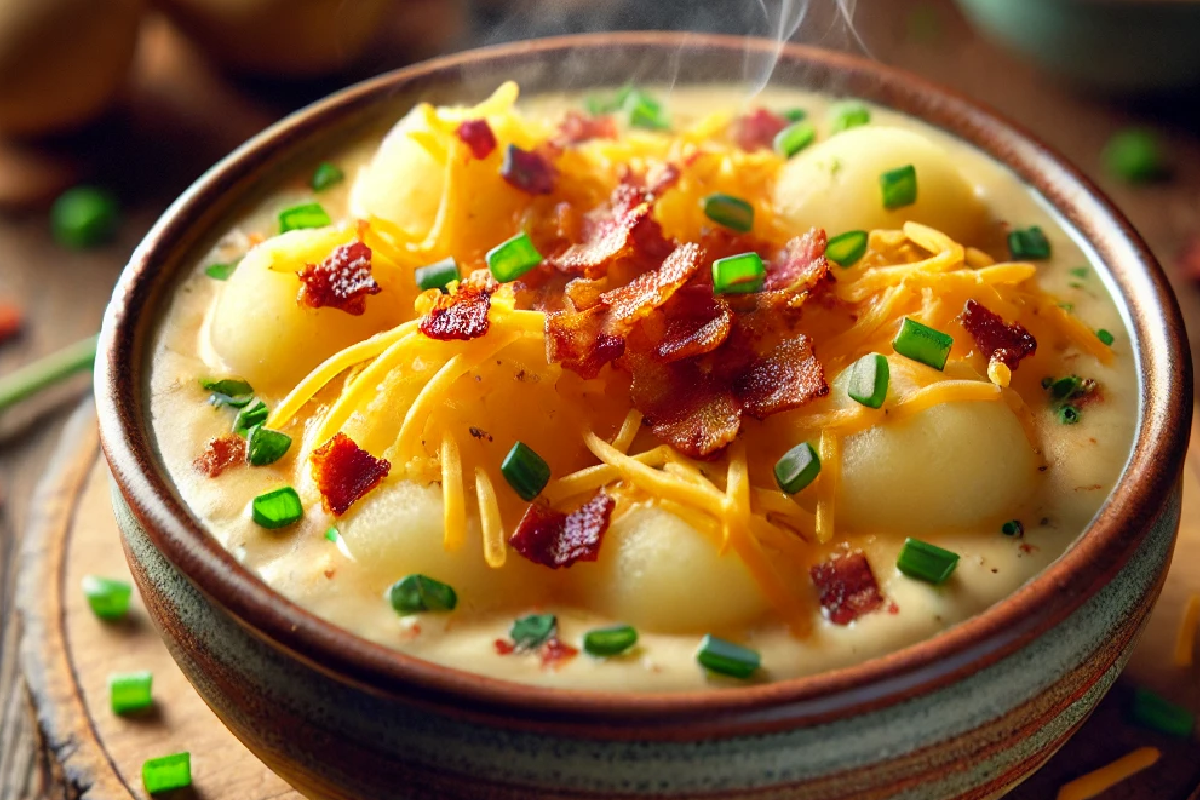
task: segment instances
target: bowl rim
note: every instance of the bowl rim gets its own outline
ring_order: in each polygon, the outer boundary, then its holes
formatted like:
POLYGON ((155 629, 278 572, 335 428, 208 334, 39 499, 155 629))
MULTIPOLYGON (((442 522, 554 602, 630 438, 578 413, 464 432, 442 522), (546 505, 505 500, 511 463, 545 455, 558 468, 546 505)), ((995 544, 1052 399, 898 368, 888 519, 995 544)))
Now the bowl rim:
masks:
POLYGON ((1191 418, 1191 361, 1181 315, 1163 272, 1134 228, 1084 175, 1032 135, 975 102, 911 74, 851 55, 750 37, 674 32, 625 32, 565 36, 476 49, 416 64, 352 85, 289 116, 251 139, 208 171, 171 205, 136 249, 117 284, 103 322, 94 383, 102 443, 116 485, 151 541, 187 579, 252 632, 323 672, 421 706, 503 727, 622 739, 687 740, 785 730, 887 706, 932 691, 1010 655, 1066 618, 1122 567, 1170 502, 1183 464, 1191 418), (273 591, 209 536, 168 485, 142 413, 150 330, 158 315, 141 313, 165 281, 174 280, 159 267, 188 242, 196 218, 224 194, 242 192, 261 168, 294 159, 296 148, 328 126, 367 111, 396 90, 453 81, 462 70, 490 63, 518 64, 562 56, 581 49, 661 50, 680 47, 764 52, 778 49, 780 60, 836 78, 843 92, 898 110, 944 130, 1004 164, 1044 196, 1106 264, 1142 372, 1139 425, 1126 469, 1088 530, 1055 562, 1005 599, 933 637, 858 664, 813 675, 741 687, 653 693, 561 689, 517 683, 428 662, 358 636, 319 617, 273 591))

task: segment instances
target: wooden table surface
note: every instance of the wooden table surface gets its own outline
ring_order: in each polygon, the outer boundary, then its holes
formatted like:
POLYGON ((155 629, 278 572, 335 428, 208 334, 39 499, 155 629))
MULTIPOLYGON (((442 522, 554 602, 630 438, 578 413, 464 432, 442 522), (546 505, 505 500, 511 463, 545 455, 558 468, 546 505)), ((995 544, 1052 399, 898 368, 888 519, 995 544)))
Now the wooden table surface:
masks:
MULTIPOLYGON (((406 1, 406 7, 437 8, 436 34, 413 35, 411 26, 397 24, 396 47, 380 48, 355 75, 300 85, 230 79, 214 69, 160 20, 150 21, 143 36, 128 97, 112 115, 84 133, 37 146, 0 144, 0 299, 14 299, 25 307, 29 321, 21 338, 0 347, 0 374, 96 331, 113 283, 131 249, 171 198, 219 157, 282 114, 365 73, 428 55, 433 42, 457 46, 496 37, 479 20, 494 20, 496 10, 466 13, 439 0, 406 1), (114 243, 88 252, 65 251, 51 241, 44 203, 60 186, 85 177, 117 190, 127 211, 114 243)), ((976 36, 948 0, 859 0, 857 17, 862 40, 872 57, 928 76, 986 103, 1030 129, 1092 176, 1126 213, 1148 241, 1175 284, 1191 330, 1200 324, 1200 297, 1181 265, 1180 253, 1200 229, 1200 106, 1177 97, 1131 103, 1084 93, 1055 80, 976 36), (1114 132, 1136 122, 1158 128, 1170 145, 1174 172, 1169 182, 1137 188, 1122 185, 1102 173, 1099 151, 1114 132), (914 14, 921 18, 920 31, 913 30, 914 14)), ((36 727, 28 715, 16 663, 18 633, 11 613, 16 547, 29 516, 29 503, 67 413, 90 388, 83 376, 0 416, 0 800, 76 796, 55 779, 52 757, 38 748, 36 727)), ((507 24, 503 35, 512 37, 530 28, 507 24)))

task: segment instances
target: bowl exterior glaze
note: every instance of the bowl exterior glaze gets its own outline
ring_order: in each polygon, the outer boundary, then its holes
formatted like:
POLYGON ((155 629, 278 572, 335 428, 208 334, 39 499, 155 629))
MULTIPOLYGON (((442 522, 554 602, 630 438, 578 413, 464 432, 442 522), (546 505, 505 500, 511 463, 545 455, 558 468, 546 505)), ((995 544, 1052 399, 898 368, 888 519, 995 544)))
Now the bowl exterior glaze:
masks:
POLYGON ((629 33, 521 43, 429 62, 345 90, 271 128, 224 160, 176 201, 135 252, 106 313, 96 380, 102 444, 114 477, 114 502, 126 552, 144 601, 175 657, 203 698, 254 754, 313 798, 523 800, 550 798, 982 798, 997 796, 1039 767, 1079 726, 1118 674, 1165 578, 1178 524, 1179 485, 1191 415, 1191 362, 1179 312, 1164 277, 1135 231, 1084 178, 1038 142, 979 107, 903 73, 846 56, 790 45, 777 52, 776 83, 856 96, 898 109, 954 133, 1004 163, 1045 198, 1097 255, 1123 314, 1138 361, 1141 419, 1127 469, 1086 533, 1058 560, 1006 600, 926 641, 862 664, 810 677, 731 689, 644 695, 542 689, 442 667, 358 638, 281 598, 208 536, 164 475, 149 431, 145 385, 154 326, 179 276, 228 217, 345 138, 398 117, 415 102, 472 102, 489 95, 502 75, 535 92, 652 82, 726 82, 743 77, 748 54, 775 55, 773 42, 661 33, 629 33))

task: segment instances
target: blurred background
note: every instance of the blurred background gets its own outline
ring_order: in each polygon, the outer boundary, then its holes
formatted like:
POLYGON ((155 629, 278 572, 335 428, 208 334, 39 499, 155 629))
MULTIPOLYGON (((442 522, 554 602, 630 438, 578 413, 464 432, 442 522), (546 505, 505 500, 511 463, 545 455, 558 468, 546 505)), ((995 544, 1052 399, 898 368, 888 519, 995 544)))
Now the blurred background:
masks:
MULTIPOLYGON (((1200 3, 1189 0, 630 0, 0 0, 0 378, 95 332, 116 276, 139 239, 174 197, 218 159, 278 118, 356 80, 442 53, 509 40, 605 29, 673 28, 775 36, 856 52, 924 75, 999 110, 1063 153, 1107 191, 1147 239, 1175 285, 1192 330, 1200 319, 1200 3)), ((7 409, 0 397, 0 790, 0 800, 40 796, 53 788, 53 765, 39 747, 20 697, 11 609, 16 547, 29 519, 31 497, 66 415, 90 390, 83 372, 7 409)))

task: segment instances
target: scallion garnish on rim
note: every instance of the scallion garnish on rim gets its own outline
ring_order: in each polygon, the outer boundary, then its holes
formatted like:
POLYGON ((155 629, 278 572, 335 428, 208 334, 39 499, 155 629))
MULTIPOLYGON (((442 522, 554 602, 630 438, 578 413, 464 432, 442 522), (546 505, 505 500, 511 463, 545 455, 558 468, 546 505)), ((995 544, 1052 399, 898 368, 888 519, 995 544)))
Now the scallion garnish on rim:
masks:
POLYGON ((753 676, 761 666, 761 655, 756 651, 716 637, 711 634, 705 634, 695 656, 699 664, 710 672, 740 679, 747 679, 753 676))
POLYGON ((852 230, 840 234, 828 240, 825 252, 827 258, 842 267, 850 267, 862 258, 866 251, 869 240, 869 233, 864 230, 852 230))
POLYGON ((455 590, 447 584, 422 574, 411 574, 400 579, 388 589, 388 598, 391 605, 396 612, 403 615, 426 612, 447 612, 456 609, 458 599, 455 590))
POLYGON ((953 337, 907 317, 903 321, 899 332, 893 341, 893 349, 899 354, 938 370, 943 370, 954 343, 953 337))
POLYGON ((551 475, 551 470, 546 461, 531 448, 519 440, 512 447, 501 464, 501 473, 509 484, 523 500, 532 501, 547 484, 551 475))
POLYGON ((515 280, 539 265, 543 259, 526 232, 522 232, 488 251, 485 258, 489 269, 496 280, 503 283, 515 280))
POLYGON ((252 518, 255 523, 267 529, 279 529, 295 523, 303 517, 303 506, 299 496, 295 489, 288 485, 256 496, 252 502, 252 518))
POLYGON ((416 269, 415 278, 418 288, 424 291, 431 289, 438 289, 445 292, 448 284, 453 281, 461 281, 461 275, 459 266, 453 257, 449 257, 440 261, 416 269))
POLYGON ((782 491, 790 495, 797 493, 814 481, 820 472, 820 458, 811 444, 804 442, 790 449, 779 459, 774 468, 774 473, 778 485, 782 491))
POLYGON ((713 194, 705 197, 702 201, 703 212, 708 219, 732 230, 745 233, 752 230, 754 223, 754 207, 748 202, 742 198, 726 194, 713 194))
POLYGON ((951 577, 959 560, 958 554, 918 539, 906 538, 897 561, 897 568, 906 576, 935 585, 940 585, 951 577))
POLYGON ((761 257, 754 251, 715 260, 712 264, 712 275, 715 294, 741 294, 758 292, 762 289, 766 271, 761 257))
POLYGON ((583 650, 590 655, 600 657, 607 657, 619 655, 631 649, 638 642, 638 633, 634 627, 627 625, 615 625, 587 631, 583 637, 583 650))

